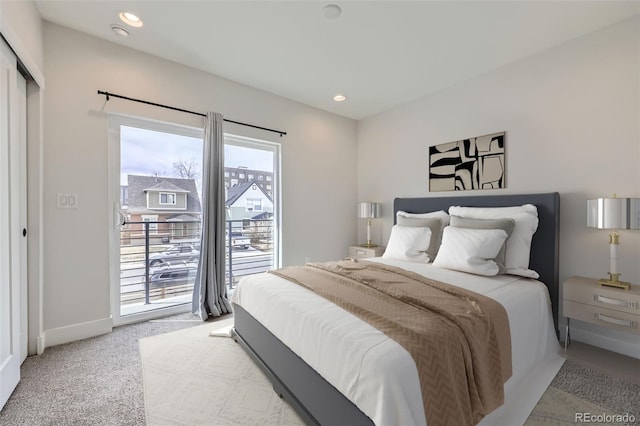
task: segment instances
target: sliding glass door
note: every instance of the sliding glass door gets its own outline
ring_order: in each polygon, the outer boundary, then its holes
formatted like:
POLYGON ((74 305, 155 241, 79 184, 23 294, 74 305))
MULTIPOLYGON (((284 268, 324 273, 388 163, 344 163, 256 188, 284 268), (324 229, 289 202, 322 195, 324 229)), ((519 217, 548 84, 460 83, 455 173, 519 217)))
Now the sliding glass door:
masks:
POLYGON ((114 325, 157 317, 189 310, 194 281, 199 259, 201 219, 201 177, 203 133, 201 129, 143 119, 114 115, 110 117, 111 203, 113 210, 111 239, 112 309, 114 325))
MULTIPOLYGON (((198 266, 203 196, 201 190, 203 129, 113 114, 110 118, 110 204, 113 210, 111 228, 111 259, 112 313, 114 325, 150 319, 190 310, 193 286, 198 266)), ((225 135, 226 241, 226 282, 230 293, 242 276, 265 271, 279 266, 279 169, 280 153, 278 144, 229 135, 225 135)))

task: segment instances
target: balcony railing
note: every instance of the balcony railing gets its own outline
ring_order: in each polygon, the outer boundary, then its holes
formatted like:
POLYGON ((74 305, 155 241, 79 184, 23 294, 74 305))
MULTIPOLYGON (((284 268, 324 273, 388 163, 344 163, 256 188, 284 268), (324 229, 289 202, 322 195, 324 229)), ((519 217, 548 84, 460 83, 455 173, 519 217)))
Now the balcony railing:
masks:
MULTIPOLYGON (((127 222, 120 231, 120 291, 121 308, 131 313, 149 309, 155 305, 162 307, 190 302, 199 262, 201 234, 201 225, 200 221, 186 222, 127 222)), ((263 272, 273 268, 274 262, 273 249, 273 219, 259 220, 245 220, 226 220, 225 241, 225 278, 228 289, 232 290, 242 276, 263 272)))

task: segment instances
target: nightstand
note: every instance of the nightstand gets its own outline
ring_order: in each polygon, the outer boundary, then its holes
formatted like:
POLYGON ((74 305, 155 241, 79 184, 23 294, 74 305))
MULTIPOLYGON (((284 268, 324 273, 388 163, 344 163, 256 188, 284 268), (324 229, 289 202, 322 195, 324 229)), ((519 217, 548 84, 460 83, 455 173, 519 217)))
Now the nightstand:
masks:
POLYGON ((359 246, 349 246, 349 257, 356 259, 359 258, 381 257, 385 250, 384 246, 367 247, 359 246))
POLYGON ((563 282, 563 313, 567 320, 565 343, 565 350, 570 339, 570 319, 574 319, 636 334, 640 334, 640 330, 638 326, 640 322, 640 287, 633 284, 629 290, 621 290, 600 286, 597 279, 593 279, 581 277, 572 277, 563 282))

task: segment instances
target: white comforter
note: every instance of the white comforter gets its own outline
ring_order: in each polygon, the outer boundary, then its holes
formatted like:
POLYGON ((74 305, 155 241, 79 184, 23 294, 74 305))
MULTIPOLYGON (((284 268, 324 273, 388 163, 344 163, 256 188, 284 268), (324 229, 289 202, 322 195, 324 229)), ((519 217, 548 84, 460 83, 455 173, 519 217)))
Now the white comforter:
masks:
MULTIPOLYGON (((244 278, 235 291, 232 300, 241 306, 357 406, 378 425, 426 425, 423 402, 415 364, 409 353, 400 345, 367 323, 309 290, 274 275, 266 273, 244 278)), ((505 385, 506 403, 483 420, 482 425, 505 425, 522 424, 564 361, 559 354, 560 348, 554 332, 548 292, 545 286, 537 281, 509 275, 483 277, 434 267, 430 265, 374 258, 368 260, 404 268, 436 280, 456 285, 493 298, 504 306, 509 318, 512 343, 513 375, 505 385)))

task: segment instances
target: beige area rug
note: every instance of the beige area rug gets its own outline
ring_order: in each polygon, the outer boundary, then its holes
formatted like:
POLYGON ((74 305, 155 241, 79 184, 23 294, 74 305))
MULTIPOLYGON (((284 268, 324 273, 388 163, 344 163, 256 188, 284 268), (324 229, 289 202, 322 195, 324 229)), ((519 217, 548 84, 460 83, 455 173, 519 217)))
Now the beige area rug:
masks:
POLYGON ((209 332, 233 325, 233 318, 139 340, 142 365, 146 420, 149 426, 167 426, 172 425, 199 426, 285 425, 290 426, 305 425, 294 411, 276 395, 269 381, 238 344, 228 337, 211 337, 209 332))
MULTIPOLYGON (((611 425, 615 423, 603 422, 603 420, 612 419, 613 412, 577 397, 559 389, 550 386, 545 392, 535 408, 527 420, 524 426, 540 426, 563 425, 570 425, 578 423, 587 423, 581 418, 577 420, 576 416, 585 416, 589 415, 598 416, 604 416, 601 418, 596 418, 588 423, 595 423, 599 425, 611 425)), ((618 425, 623 422, 617 422, 618 425)))
MULTIPOLYGON (((267 426, 276 425, 291 426, 304 424, 292 409, 275 394, 269 381, 239 345, 228 337, 209 337, 211 331, 228 329, 233 323, 233 318, 147 338, 140 339, 146 417, 148 426, 180 425, 185 426, 239 426, 246 425, 267 426)), ((640 424, 637 403, 640 386, 629 384, 571 362, 567 361, 528 418, 525 426, 576 425, 576 413, 603 415, 632 413, 637 417, 631 422, 620 421, 616 424, 640 424)), ((606 417, 598 420, 606 420, 596 424, 608 424, 606 417)))

